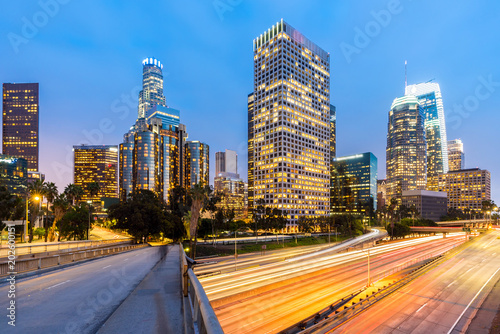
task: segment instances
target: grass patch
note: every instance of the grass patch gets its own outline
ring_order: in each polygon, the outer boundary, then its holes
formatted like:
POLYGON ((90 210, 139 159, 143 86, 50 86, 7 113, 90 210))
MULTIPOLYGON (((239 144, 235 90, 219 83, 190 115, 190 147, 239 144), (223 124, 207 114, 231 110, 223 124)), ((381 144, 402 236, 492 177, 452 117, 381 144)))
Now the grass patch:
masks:
MULTIPOLYGON (((237 250, 238 254, 242 254, 258 252, 262 252, 262 245, 266 244, 266 252, 280 249, 315 245, 328 244, 328 236, 298 238, 296 242, 295 239, 285 240, 284 246, 281 238, 277 244, 276 239, 271 236, 268 242, 237 244, 237 250)), ((230 245, 216 245, 215 247, 212 245, 199 245, 198 243, 196 251, 196 257, 210 256, 217 255, 219 256, 234 255, 234 244, 230 245)), ((349 238, 340 236, 336 239, 340 242, 349 238)), ((331 237, 331 241, 332 245, 335 244, 335 237, 331 237)), ((189 247, 189 243, 184 241, 184 248, 189 247)))

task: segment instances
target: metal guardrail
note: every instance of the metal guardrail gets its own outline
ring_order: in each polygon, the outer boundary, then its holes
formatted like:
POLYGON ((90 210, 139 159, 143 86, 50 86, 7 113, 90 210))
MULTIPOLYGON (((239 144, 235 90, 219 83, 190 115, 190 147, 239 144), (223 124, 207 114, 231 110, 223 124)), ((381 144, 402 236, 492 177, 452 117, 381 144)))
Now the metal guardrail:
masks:
POLYGON ((191 309, 192 321, 195 333, 204 334, 224 334, 223 330, 204 290, 201 284, 191 268, 191 265, 195 263, 193 260, 189 259, 189 265, 188 262, 187 257, 181 244, 179 244, 181 260, 181 268, 183 276, 182 282, 182 286, 184 297, 188 297, 189 302, 191 309))
MULTIPOLYGON (((115 244, 130 243, 134 240, 127 238, 122 239, 112 239, 91 241, 87 240, 83 241, 77 241, 59 242, 39 244, 34 244, 26 245, 16 244, 16 255, 32 254, 46 252, 78 249, 76 250, 101 247, 104 245, 115 244)), ((9 248, 3 245, 0 249, 0 258, 9 256, 9 248)))
POLYGON ((147 244, 139 244, 137 245, 125 245, 99 249, 97 250, 88 250, 49 256, 31 259, 21 260, 15 260, 15 270, 10 270, 8 262, 0 263, 0 277, 8 276, 10 272, 21 273, 56 266, 78 261, 88 259, 104 256, 147 246, 147 244))

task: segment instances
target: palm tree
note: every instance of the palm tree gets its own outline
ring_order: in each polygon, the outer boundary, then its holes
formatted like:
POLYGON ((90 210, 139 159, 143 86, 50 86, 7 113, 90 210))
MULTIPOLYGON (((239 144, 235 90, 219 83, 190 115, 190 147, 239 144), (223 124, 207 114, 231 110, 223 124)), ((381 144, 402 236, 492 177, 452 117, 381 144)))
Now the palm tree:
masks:
MULTIPOLYGON (((50 183, 45 183, 44 189, 44 193, 47 200, 47 211, 50 212, 50 206, 54 201, 54 200, 58 195, 58 191, 57 186, 52 182, 48 182, 50 183)), ((48 227, 44 226, 45 230, 46 228, 45 235, 45 242, 47 242, 48 234, 48 227)))
POLYGON ((81 198, 83 194, 83 189, 79 186, 72 184, 68 184, 65 189, 64 192, 67 198, 71 203, 72 206, 74 206, 76 201, 77 203, 81 198))
POLYGON ((101 189, 100 184, 97 182, 91 182, 86 185, 86 190, 90 195, 91 199, 92 197, 92 202, 94 202, 94 197, 96 197, 101 189))
POLYGON ((192 246, 193 246, 192 241, 194 237, 194 247, 196 247, 197 234, 198 222, 203 207, 208 200, 211 190, 210 186, 203 186, 200 182, 194 186, 194 187, 190 189, 190 195, 192 200, 191 209, 191 215, 189 228, 190 242, 190 248, 191 256, 194 260, 195 255, 195 251, 192 246))
POLYGON ((54 218, 52 226, 49 231, 48 236, 50 242, 51 240, 51 242, 55 240, 55 235, 56 225, 59 220, 63 217, 67 210, 69 206, 69 202, 65 194, 63 193, 61 194, 56 196, 53 202, 54 218))

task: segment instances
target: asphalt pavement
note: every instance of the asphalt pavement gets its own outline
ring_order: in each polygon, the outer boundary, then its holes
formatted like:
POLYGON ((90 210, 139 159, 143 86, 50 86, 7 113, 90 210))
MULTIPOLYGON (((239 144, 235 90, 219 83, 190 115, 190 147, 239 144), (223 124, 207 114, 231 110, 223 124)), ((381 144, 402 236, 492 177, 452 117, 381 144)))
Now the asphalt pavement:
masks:
POLYGON ((0 309, 4 311, 0 318, 0 333, 95 333, 98 329, 129 295, 159 261, 161 257, 160 247, 148 247, 133 251, 106 257, 48 273, 18 280, 15 285, 15 298, 9 298, 10 285, 4 285, 0 287, 0 309), (7 309, 11 300, 15 300, 15 327, 8 324, 7 309))

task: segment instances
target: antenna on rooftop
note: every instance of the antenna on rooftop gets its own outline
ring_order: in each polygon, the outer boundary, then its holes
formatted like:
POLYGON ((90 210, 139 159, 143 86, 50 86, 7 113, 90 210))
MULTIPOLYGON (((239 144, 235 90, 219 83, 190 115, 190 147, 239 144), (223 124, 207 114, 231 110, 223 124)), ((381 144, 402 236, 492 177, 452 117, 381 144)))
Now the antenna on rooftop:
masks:
POLYGON ((405 93, 406 95, 407 81, 407 60, 405 60, 405 93))

